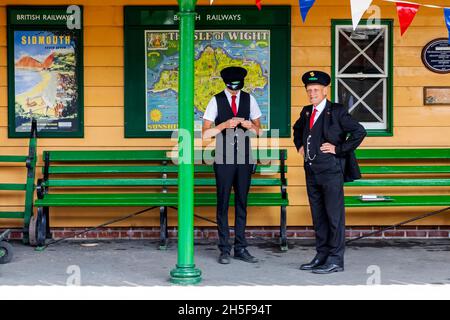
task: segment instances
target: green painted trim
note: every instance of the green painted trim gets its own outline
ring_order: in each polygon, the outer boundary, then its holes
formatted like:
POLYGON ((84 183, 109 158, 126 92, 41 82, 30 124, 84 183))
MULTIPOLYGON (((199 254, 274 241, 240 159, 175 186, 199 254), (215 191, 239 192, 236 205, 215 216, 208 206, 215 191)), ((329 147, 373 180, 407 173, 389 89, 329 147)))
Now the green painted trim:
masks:
POLYGON ((420 174, 441 173, 450 173, 450 166, 361 166, 360 169, 362 174, 420 174))
POLYGON ((0 162, 9 163, 22 163, 26 162, 27 158, 26 156, 0 156, 0 162))
POLYGON ((434 149, 356 149, 356 157, 360 160, 399 160, 403 159, 410 160, 433 159, 437 159, 446 160, 450 159, 450 148, 445 148, 439 149, 434 149))
POLYGON ((37 127, 35 128, 32 127, 31 138, 30 138, 28 158, 29 164, 27 171, 26 189, 25 200, 24 225, 24 235, 23 239, 26 244, 29 240, 28 237, 28 233, 30 221, 33 214, 33 205, 35 186, 35 181, 37 158, 37 127))
POLYGON ((362 201, 356 196, 345 196, 345 206, 348 207, 402 207, 435 206, 450 206, 450 196, 446 195, 439 195, 435 196, 431 195, 414 195, 410 196, 389 196, 393 201, 374 202, 362 201))
MULTIPOLYGON (((35 205, 39 207, 47 206, 52 207, 103 207, 138 206, 173 206, 178 207, 178 193, 151 193, 147 194, 49 194, 45 195, 44 199, 37 199, 35 205)), ((279 193, 250 193, 248 197, 248 206, 289 206, 289 199, 283 199, 281 194, 279 193)), ((216 193, 197 193, 193 204, 197 207, 209 206, 213 207, 217 205, 217 197, 216 193)), ((232 207, 235 203, 234 193, 230 197, 230 204, 232 207)))
POLYGON ((18 14, 27 14, 33 15, 44 14, 48 15, 55 14, 59 15, 63 14, 69 16, 66 12, 67 6, 43 6, 23 5, 18 6, 8 6, 8 21, 10 25, 17 26, 21 26, 25 25, 32 26, 46 26, 51 25, 61 27, 66 26, 66 22, 58 21, 49 21, 43 22, 36 20, 29 20, 26 22, 18 21, 14 19, 13 15, 18 14))
MULTIPOLYGON (((29 138, 29 132, 15 132, 15 94, 14 71, 14 31, 41 30, 53 31, 58 30, 62 30, 62 26, 48 25, 12 25, 10 19, 10 11, 21 9, 33 9, 37 10, 44 9, 64 9, 68 6, 7 6, 7 41, 8 81, 8 138, 29 138)), ((45 138, 84 138, 84 38, 83 40, 84 11, 83 6, 79 6, 81 10, 81 30, 73 30, 77 37, 77 46, 75 52, 77 60, 76 63, 76 72, 79 102, 78 132, 40 132, 38 137, 45 138)))
MULTIPOLYGON (((147 166, 50 166, 49 170, 49 174, 104 174, 127 173, 178 173, 178 166, 172 165, 149 165, 147 166)), ((275 174, 280 172, 280 165, 262 165, 257 167, 256 173, 260 173, 269 174, 275 174)), ((212 165, 197 165, 193 168, 195 173, 215 173, 212 165)), ((42 172, 43 174, 46 168, 42 168, 42 172)))
POLYGON ((46 154, 50 154, 50 162, 68 162, 103 161, 170 161, 171 159, 168 155, 171 150, 114 150, 98 151, 85 150, 81 151, 44 151, 44 159, 46 154))
POLYGON ((5 191, 25 191, 26 189, 26 185, 24 184, 20 184, 4 183, 0 183, 0 190, 5 191))
POLYGON ((0 212, 0 219, 23 219, 25 215, 24 212, 0 212))
MULTIPOLYGON (((90 187, 116 186, 117 187, 142 186, 179 186, 182 180, 177 178, 131 179, 130 178, 124 179, 96 179, 57 179, 45 181, 42 185, 48 187, 79 187, 83 186, 90 187)), ((252 179, 251 184, 253 186, 281 186, 281 180, 278 178, 258 178, 256 179, 252 179)), ((216 186, 216 181, 214 177, 209 178, 194 178, 194 186, 216 186)), ((23 185, 17 185, 23 187, 20 190, 24 190, 25 186, 23 185)), ((3 189, 6 190, 18 190, 20 189, 3 189)), ((0 183, 0 191, 2 186, 0 183)))
MULTIPOLYGON (((265 6, 262 11, 258 11, 254 5, 218 5, 214 4, 214 6, 204 5, 196 7, 196 27, 213 27, 221 24, 225 24, 234 28, 251 25, 264 26, 262 27, 272 26, 279 27, 290 23, 291 17, 284 14, 287 7, 290 11, 290 6, 274 5, 276 6, 269 5, 265 6), (207 15, 235 15, 236 13, 241 16, 237 19, 207 19, 207 15), (261 19, 261 15, 264 15, 264 19, 261 19)), ((179 8, 176 6, 141 6, 125 5, 126 13, 124 16, 124 25, 128 25, 134 27, 145 27, 153 29, 164 25, 171 29, 178 28, 179 20, 175 21, 174 18, 178 14, 179 8)))
MULTIPOLYGON (((44 151, 43 156, 45 158, 46 154, 50 154, 50 162, 68 162, 109 161, 169 161, 172 165, 171 158, 174 152, 171 150, 106 150, 102 151, 88 150, 84 150, 80 151, 44 151)), ((287 155, 286 149, 282 149, 278 150, 274 149, 253 149, 252 151, 254 158, 260 161, 279 160, 280 158, 280 151, 284 150, 287 155)), ((207 150, 195 150, 195 159, 213 160, 213 158, 207 158, 208 154, 207 150)), ((212 151, 211 156, 213 157, 215 151, 212 151)))
MULTIPOLYGON (((394 106, 393 101, 394 91, 394 48, 393 19, 380 19, 381 25, 387 25, 389 38, 388 41, 389 48, 388 49, 388 56, 389 60, 388 69, 389 75, 387 79, 387 130, 371 129, 366 129, 369 137, 389 137, 393 136, 393 110, 394 106)), ((331 63, 332 91, 331 97, 332 101, 335 101, 337 97, 335 92, 336 88, 336 36, 336 26, 345 25, 352 25, 352 20, 344 19, 332 19, 331 22, 332 27, 331 30, 331 40, 332 44, 331 63)), ((367 22, 369 20, 363 19, 361 23, 367 22)))
POLYGON ((381 187, 398 186, 407 187, 416 186, 420 187, 443 186, 450 186, 450 179, 443 178, 437 179, 410 179, 406 178, 402 179, 395 179, 389 178, 387 179, 363 179, 352 182, 345 183, 345 186, 350 187, 356 187, 354 186, 363 187, 381 187))

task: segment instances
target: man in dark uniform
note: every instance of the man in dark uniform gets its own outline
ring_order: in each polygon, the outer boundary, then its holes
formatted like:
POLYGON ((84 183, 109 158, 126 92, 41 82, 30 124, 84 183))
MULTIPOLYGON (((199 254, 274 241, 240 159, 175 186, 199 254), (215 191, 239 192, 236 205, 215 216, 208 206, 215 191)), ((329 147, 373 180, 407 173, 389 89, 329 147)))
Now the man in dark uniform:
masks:
POLYGON ((204 139, 216 136, 216 144, 214 169, 216 178, 217 196, 217 217, 220 255, 218 261, 221 265, 230 263, 230 254, 231 250, 228 220, 229 201, 232 187, 235 193, 235 228, 234 257, 249 263, 254 263, 258 260, 248 252, 245 234, 247 215, 247 198, 251 182, 251 176, 254 162, 251 155, 250 132, 259 135, 261 131, 260 126, 261 111, 254 97, 241 90, 244 86, 244 79, 247 74, 246 69, 239 67, 229 67, 221 70, 221 76, 226 86, 225 90, 213 97, 209 103, 204 114, 203 133, 204 139))
POLYGON ((303 75, 302 80, 305 85, 308 97, 312 105, 304 107, 294 127, 294 143, 299 153, 303 156, 307 190, 316 236, 316 248, 317 254, 311 262, 301 266, 300 270, 310 270, 314 273, 321 274, 344 271, 345 231, 345 213, 343 184, 348 181, 352 181, 361 177, 354 151, 361 143, 366 135, 366 131, 348 112, 342 105, 333 103, 327 100, 328 86, 331 81, 329 74, 318 71, 310 71, 303 75))

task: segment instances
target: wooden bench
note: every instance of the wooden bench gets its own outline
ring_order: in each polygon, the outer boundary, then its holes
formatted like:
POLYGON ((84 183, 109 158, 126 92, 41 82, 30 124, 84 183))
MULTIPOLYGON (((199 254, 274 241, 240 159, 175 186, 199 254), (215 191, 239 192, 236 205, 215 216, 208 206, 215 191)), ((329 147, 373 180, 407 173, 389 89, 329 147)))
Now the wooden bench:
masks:
POLYGON ((386 196, 389 201, 362 201, 359 196, 345 196, 345 203, 346 207, 387 207, 410 206, 450 206, 450 196, 448 187, 450 187, 450 149, 358 149, 356 155, 359 161, 363 178, 353 182, 344 184, 347 187, 358 187, 361 194, 375 194, 386 196), (376 191, 372 191, 377 187, 395 187, 401 192, 406 187, 419 187, 422 192, 411 195, 402 195, 380 194, 376 191), (437 187, 443 191, 429 193, 424 192, 429 187, 437 187), (370 165, 375 161, 391 162, 395 165, 370 165), (401 162, 407 162, 407 165, 397 165, 401 162))
MULTIPOLYGON (((43 179, 39 180, 37 188, 38 198, 35 202, 39 216, 44 216, 48 220, 50 207, 148 207, 160 209, 160 247, 165 248, 168 240, 167 223, 167 212, 169 207, 177 208, 178 204, 178 178, 178 166, 173 163, 168 150, 157 150, 139 151, 45 151, 43 155, 45 165, 43 169, 43 179), (128 188, 130 193, 124 193, 114 192, 114 188, 128 188), (102 193, 92 193, 94 188, 102 188, 102 193), (146 192, 135 192, 136 188, 145 188, 146 192), (112 189, 110 193, 104 191, 104 188, 112 189)), ((283 250, 287 250, 286 223, 286 208, 288 204, 286 172, 286 150, 267 150, 258 153, 257 160, 263 164, 257 166, 257 171, 252 180, 252 185, 248 199, 248 206, 280 206, 280 244, 283 250), (274 187, 278 190, 265 190, 274 187), (276 165, 268 162, 276 161, 276 165)), ((196 164, 194 182, 196 190, 194 201, 195 207, 216 207, 216 192, 209 190, 216 185, 212 165, 196 164)), ((230 207, 234 205, 234 196, 230 201, 230 207)), ((195 158, 199 160, 198 151, 195 158)))
MULTIPOLYGON (((20 191, 25 193, 24 211, 0 211, 0 219, 23 219, 24 223, 23 230, 23 242, 28 244, 29 240, 29 228, 33 213, 33 204, 35 175, 36 163, 37 159, 36 155, 37 141, 37 123, 34 119, 32 122, 28 152, 28 156, 10 155, 0 155, 0 163, 22 163, 27 169, 27 174, 24 178, 25 182, 20 184, 14 183, 0 183, 0 191, 20 191)), ((5 167, 2 169, 9 168, 11 167, 5 167)))

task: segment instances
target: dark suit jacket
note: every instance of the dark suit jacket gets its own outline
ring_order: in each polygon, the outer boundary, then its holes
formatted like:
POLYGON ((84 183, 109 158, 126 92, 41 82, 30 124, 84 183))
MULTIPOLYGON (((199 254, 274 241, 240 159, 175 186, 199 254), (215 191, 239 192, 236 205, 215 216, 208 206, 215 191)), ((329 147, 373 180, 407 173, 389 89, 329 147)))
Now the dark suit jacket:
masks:
MULTIPOLYGON (((361 178, 360 170, 356 158, 354 151, 362 142, 367 133, 362 125, 351 117, 351 116, 343 105, 334 103, 328 101, 324 110, 323 132, 326 141, 336 146, 336 156, 340 161, 344 176, 344 182, 354 181, 361 178)), ((306 136, 309 131, 309 127, 310 117, 314 106, 310 105, 304 107, 299 118, 294 125, 294 142, 298 151, 303 145, 303 141, 306 141, 306 136)))

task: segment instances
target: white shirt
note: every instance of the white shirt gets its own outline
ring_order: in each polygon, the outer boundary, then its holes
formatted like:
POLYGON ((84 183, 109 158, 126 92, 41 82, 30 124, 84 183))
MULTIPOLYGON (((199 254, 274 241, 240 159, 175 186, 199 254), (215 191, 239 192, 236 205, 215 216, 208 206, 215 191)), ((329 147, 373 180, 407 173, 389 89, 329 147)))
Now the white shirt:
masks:
MULTIPOLYGON (((314 120, 314 125, 315 123, 325 108, 327 103, 327 99, 326 98, 315 107, 317 111, 316 112, 314 120)), ((312 111, 313 112, 314 110, 314 105, 312 111)))
MULTIPOLYGON (((218 116, 218 109, 216 97, 214 96, 209 102, 203 117, 203 119, 209 121, 214 122, 218 116)), ((250 94, 250 119, 253 120, 259 119, 262 115, 261 111, 257 102, 255 98, 250 94)), ((228 100, 231 109, 232 99, 232 94, 228 90, 224 90, 228 100)), ((239 110, 240 95, 241 91, 237 91, 236 100, 237 110, 239 110)))

